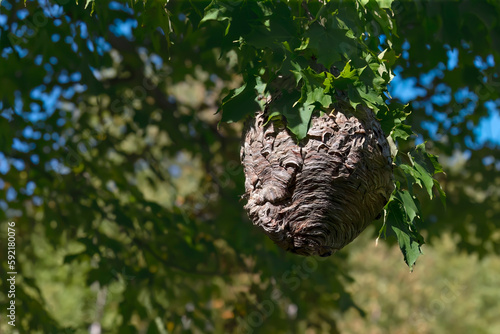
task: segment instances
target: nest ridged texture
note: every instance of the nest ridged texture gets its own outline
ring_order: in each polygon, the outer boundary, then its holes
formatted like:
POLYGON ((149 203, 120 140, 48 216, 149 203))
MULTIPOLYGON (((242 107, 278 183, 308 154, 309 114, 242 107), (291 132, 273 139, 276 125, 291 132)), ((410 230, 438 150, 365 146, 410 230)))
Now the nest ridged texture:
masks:
POLYGON ((377 120, 370 109, 358 107, 357 111, 351 110, 334 110, 331 114, 313 118, 306 137, 298 144, 283 122, 268 122, 264 112, 259 112, 245 131, 241 152, 241 159, 245 173, 245 197, 248 201, 245 207, 253 223, 261 228, 279 247, 297 254, 329 256, 352 241, 381 213, 394 188, 390 148, 377 120))

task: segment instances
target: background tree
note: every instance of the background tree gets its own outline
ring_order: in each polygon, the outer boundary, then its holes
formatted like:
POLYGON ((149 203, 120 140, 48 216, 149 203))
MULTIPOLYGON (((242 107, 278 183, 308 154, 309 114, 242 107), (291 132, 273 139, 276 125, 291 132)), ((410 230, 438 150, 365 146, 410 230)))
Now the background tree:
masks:
MULTIPOLYGON (((394 234, 408 265, 414 265, 424 239, 438 245, 450 232, 460 250, 485 256, 499 253, 498 146, 481 142, 477 126, 489 115, 498 114, 499 6, 496 1, 425 2, 369 1, 336 2, 114 1, 2 1, 0 8, 0 208, 1 238, 6 241, 6 221, 16 221, 17 329, 20 333, 105 332, 127 333, 208 332, 339 332, 339 313, 355 308, 362 316, 369 305, 362 299, 356 305, 350 292, 364 293, 352 283, 350 251, 344 250, 325 260, 284 253, 250 224, 239 200, 244 191, 239 152, 242 119, 263 107, 269 93, 282 96, 275 110, 289 119, 290 132, 303 138, 313 112, 337 103, 371 108, 394 143, 397 189, 387 207, 386 220, 373 224, 383 234, 394 234), (432 176, 441 170, 434 157, 440 154, 448 176, 436 175, 449 195, 446 212, 439 201, 428 201, 441 189, 432 176)), ((364 242, 373 242, 376 232, 350 248, 354 258, 364 242)), ((1 309, 7 308, 6 286, 2 278, 1 309)), ((2 250, 0 275, 5 278, 8 267, 2 250)), ((470 322, 473 330, 485 324, 470 322)), ((481 298, 485 311, 490 300, 481 298)), ((2 321, 2 330, 12 330, 2 321)))

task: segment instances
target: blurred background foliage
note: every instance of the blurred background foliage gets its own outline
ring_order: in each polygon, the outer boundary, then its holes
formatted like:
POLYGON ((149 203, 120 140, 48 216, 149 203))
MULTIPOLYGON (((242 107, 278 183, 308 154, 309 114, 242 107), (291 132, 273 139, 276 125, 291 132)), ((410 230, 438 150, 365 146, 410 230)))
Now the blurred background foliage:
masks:
MULTIPOLYGON (((6 222, 16 221, 17 244, 16 329, 6 325, 7 286, 2 278, 0 293, 0 331, 10 333, 291 333, 495 333, 499 332, 500 216, 500 165, 498 147, 500 32, 500 5, 497 1, 391 2, 398 34, 390 41, 396 53, 396 76, 389 91, 394 99, 410 103, 414 113, 407 120, 417 133, 401 146, 427 141, 427 150, 439 156, 447 175, 440 180, 448 196, 446 211, 438 201, 421 201, 427 244, 414 272, 410 274, 392 240, 375 242, 380 221, 344 250, 327 259, 305 258, 282 252, 250 223, 242 208, 243 173, 238 159, 242 123, 218 125, 220 114, 214 115, 228 91, 242 84, 235 53, 221 55, 220 42, 224 27, 211 21, 198 28, 209 1, 131 1, 2 1, 0 10, 0 196, 1 278, 6 277, 6 222)), ((388 42, 380 35, 381 46, 388 42)))

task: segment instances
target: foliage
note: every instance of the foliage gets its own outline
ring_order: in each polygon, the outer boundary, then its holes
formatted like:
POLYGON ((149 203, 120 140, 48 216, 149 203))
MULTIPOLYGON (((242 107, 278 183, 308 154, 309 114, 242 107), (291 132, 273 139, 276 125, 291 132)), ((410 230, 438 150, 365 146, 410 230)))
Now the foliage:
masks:
MULTIPOLYGON (((270 106, 272 118, 279 114, 285 116, 289 130, 300 140, 305 137, 313 113, 326 112, 349 105, 354 109, 362 105, 374 111, 384 127, 384 132, 391 136, 393 143, 408 139, 412 133, 411 127, 403 123, 407 116, 403 105, 394 102, 389 106, 383 95, 387 93, 387 86, 393 76, 392 69, 397 57, 393 48, 392 40, 397 38, 397 31, 390 6, 391 2, 362 1, 342 2, 331 1, 327 2, 246 2, 237 5, 231 1, 214 1, 205 11, 205 15, 201 22, 216 21, 224 30, 220 45, 221 53, 234 52, 237 57, 244 84, 230 92, 222 103, 222 121, 237 121, 259 109, 258 102, 262 95, 271 94, 271 99, 280 99, 277 103, 270 106), (385 35, 387 46, 382 50, 379 38, 380 33, 385 35)), ((421 217, 418 201, 413 191, 413 183, 424 187, 432 198, 435 183, 444 201, 444 193, 433 175, 442 171, 436 159, 426 153, 423 145, 418 148, 420 161, 409 165, 400 163, 403 155, 394 146, 394 153, 396 161, 395 171, 404 174, 403 181, 397 181, 395 194, 386 206, 386 218, 381 234, 386 235, 387 225, 394 231, 406 261, 411 269, 421 251, 420 247, 424 242, 413 219, 421 217), (404 212, 404 208, 409 206, 413 212, 404 212)))
MULTIPOLYGON (((413 266, 424 238, 417 231, 425 227, 431 239, 449 228, 461 236, 459 247, 482 252, 498 252, 498 194, 486 186, 495 173, 495 162, 485 166, 480 159, 496 153, 495 147, 473 151, 474 159, 466 161, 465 176, 454 176, 442 184, 457 190, 447 204, 453 220, 427 199, 441 189, 432 176, 442 171, 434 156, 415 143, 415 133, 426 133, 427 147, 450 155, 453 149, 465 149, 474 136, 469 120, 476 124, 486 113, 483 103, 496 99, 497 69, 492 66, 475 71, 474 56, 499 60, 496 39, 499 22, 487 18, 500 7, 492 0, 471 11, 467 0, 456 8, 441 2, 434 4, 365 0, 340 2, 202 1, 28 1, 3 0, 0 9, 0 226, 3 239, 8 219, 17 225, 19 331, 34 333, 86 332, 91 325, 101 324, 103 331, 124 333, 207 332, 272 332, 337 331, 335 314, 352 308, 361 312, 344 286, 351 281, 343 252, 329 259, 303 258, 281 252, 249 223, 238 197, 243 193, 243 176, 238 157, 241 120, 264 105, 269 94, 280 97, 271 108, 287 117, 289 129, 300 139, 304 135, 313 111, 361 105, 373 108, 394 145, 396 182, 399 187, 389 202, 381 233, 395 233, 408 265, 413 266), (437 134, 428 133, 421 124, 434 118, 422 110, 425 100, 413 105, 415 112, 385 94, 395 66, 401 66, 401 75, 413 75, 434 69, 447 61, 446 48, 460 48, 460 67, 434 75, 434 80, 449 84, 454 93, 467 86, 476 92, 477 112, 460 112, 472 97, 452 100, 445 112, 453 119, 453 126, 440 125, 437 134), (65 304, 56 303, 56 290, 72 286, 72 299, 65 304), (485 224, 454 224, 477 212, 485 224), (469 198, 474 197, 478 210, 464 215, 469 198), (458 136, 444 136, 453 127, 461 129, 458 136), (432 52, 425 52, 420 40, 430 43, 432 52), (74 311, 57 315, 61 305, 74 311), (472 20, 451 15, 458 10, 472 20), (484 179, 477 181, 476 173, 485 171, 484 179), (452 35, 460 26, 461 39, 452 35), (221 106, 222 116, 212 116, 221 106), (480 74, 470 82, 472 72, 480 74)), ((8 302, 2 280, 1 309, 8 302)), ((7 275, 3 256, 0 276, 7 275)), ((430 92, 441 87, 438 83, 426 87, 430 92)))
MULTIPOLYGON (((397 54, 401 54, 396 63, 396 71, 413 92, 413 114, 408 119, 414 131, 429 140, 428 145, 447 165, 447 178, 439 177, 441 184, 448 194, 446 211, 438 202, 431 202, 420 196, 423 217, 429 217, 420 225, 428 231, 428 241, 446 231, 451 231, 457 239, 459 249, 483 256, 492 251, 496 253, 500 250, 500 241, 497 234, 500 220, 498 185, 499 181, 498 142, 488 142, 488 127, 492 128, 489 137, 496 132, 495 124, 485 127, 484 118, 494 119, 499 113, 500 101, 499 96, 500 80, 498 66, 500 59, 500 22, 494 18, 500 16, 500 7, 497 1, 463 1, 455 2, 421 2, 399 1, 392 3, 398 30, 398 41, 392 41, 397 54)), ((398 95, 397 91, 391 89, 391 94, 398 95)))

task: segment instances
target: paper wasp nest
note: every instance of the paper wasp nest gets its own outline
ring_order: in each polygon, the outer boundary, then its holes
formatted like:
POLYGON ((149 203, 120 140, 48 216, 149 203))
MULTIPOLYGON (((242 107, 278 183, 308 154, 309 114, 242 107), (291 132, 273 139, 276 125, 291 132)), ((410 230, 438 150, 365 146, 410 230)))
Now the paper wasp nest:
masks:
POLYGON ((240 155, 245 173, 245 197, 248 201, 245 207, 253 223, 261 228, 279 247, 297 254, 329 256, 355 239, 381 212, 393 190, 392 164, 389 146, 380 127, 371 110, 359 107, 355 114, 350 108, 335 110, 330 114, 312 118, 306 137, 298 144, 282 122, 269 122, 265 125, 267 118, 262 112, 258 112, 252 123, 246 128, 240 155))

